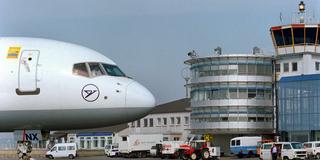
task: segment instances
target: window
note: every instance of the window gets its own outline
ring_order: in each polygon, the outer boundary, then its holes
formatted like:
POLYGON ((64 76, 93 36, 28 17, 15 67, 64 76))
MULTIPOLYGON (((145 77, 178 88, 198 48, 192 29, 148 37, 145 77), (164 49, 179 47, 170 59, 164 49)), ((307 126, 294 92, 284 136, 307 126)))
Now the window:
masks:
POLYGON ((256 96, 256 89, 248 89, 248 98, 251 99, 255 98, 256 96))
POLYGON ((174 117, 169 118, 171 119, 171 123, 172 125, 175 124, 175 120, 174 117))
POLYGON ((180 125, 181 123, 181 118, 180 117, 176 117, 177 121, 177 124, 180 125))
POLYGON ((228 117, 221 117, 221 121, 223 122, 227 122, 228 121, 228 117))
POLYGON ((93 140, 94 138, 93 143, 93 144, 95 148, 98 147, 98 137, 94 137, 93 140))
POLYGON ((240 140, 236 140, 236 146, 240 146, 241 145, 240 140))
POLYGON ((135 126, 135 122, 131 122, 131 127, 134 128, 135 126))
POLYGON ((66 147, 64 146, 58 146, 58 151, 65 151, 66 149, 66 147))
POLYGON ((231 146, 235 146, 235 140, 232 140, 231 142, 231 146))
POLYGON ((314 44, 316 40, 316 38, 317 28, 306 28, 306 44, 314 44))
POLYGON ((272 148, 272 144, 263 144, 263 149, 271 149, 272 148))
POLYGON ((247 99, 248 98, 247 89, 245 88, 239 88, 239 99, 247 99))
POLYGON ((79 64, 74 64, 73 69, 73 74, 86 77, 89 77, 89 74, 85 63, 77 63, 79 64))
POLYGON ((289 72, 289 63, 284 63, 283 66, 283 72, 289 72))
POLYGON ((153 118, 151 118, 150 117, 149 122, 150 127, 153 127, 153 118))
POLYGON ((75 146, 67 146, 67 150, 75 150, 75 146))
POLYGON ((179 141, 180 139, 180 137, 174 137, 174 141, 179 141))
POLYGON ((230 99, 237 99, 238 97, 237 92, 237 88, 229 88, 229 93, 230 99))
POLYGON ((189 124, 189 117, 184 117, 185 121, 185 124, 189 124))
POLYGON ((105 137, 101 137, 100 140, 100 147, 105 147, 105 137))
POLYGON ((292 45, 292 37, 291 28, 286 28, 288 29, 283 29, 283 33, 284 37, 285 45, 292 45))
POLYGON ((118 76, 123 77, 127 76, 120 70, 120 68, 114 65, 104 64, 102 64, 104 68, 108 75, 113 76, 118 76))
POLYGON ((306 28, 293 28, 294 38, 294 43, 297 44, 304 44, 304 29, 306 28))
POLYGON ((257 120, 259 122, 264 122, 264 117, 258 117, 257 120))
POLYGON ((256 117, 248 117, 248 122, 256 122, 256 117))
POLYGON ((315 143, 315 147, 320 147, 320 143, 315 143))
POLYGON ((100 69, 100 64, 98 63, 89 63, 89 67, 91 71, 91 76, 93 77, 95 77, 99 76, 104 75, 104 74, 101 68, 100 69))
POLYGON ((291 145, 289 144, 284 144, 283 147, 283 149, 291 149, 291 145))
POLYGON ((148 119, 144 119, 144 127, 148 127, 148 119))
POLYGON ((284 40, 283 39, 281 30, 274 30, 273 33, 277 46, 283 46, 284 44, 284 40))
POLYGON ((163 141, 168 141, 170 139, 167 137, 163 137, 163 141))
POLYGON ((159 125, 161 125, 161 118, 157 118, 158 124, 159 125))
POLYGON ((167 118, 163 118, 163 125, 167 125, 167 118))
POLYGON ((280 72, 280 64, 275 64, 275 72, 280 72))
POLYGON ((320 69, 320 62, 315 62, 315 67, 316 71, 319 71, 320 69))
POLYGON ((304 148, 312 148, 312 143, 305 143, 304 146, 304 148))
POLYGON ((107 143, 110 144, 112 144, 112 137, 108 137, 107 139, 107 143))
POLYGON ((137 127, 140 127, 141 125, 140 120, 137 120, 137 127))
POLYGON ((56 151, 57 147, 55 147, 51 149, 51 152, 56 151))
POLYGON ((298 66, 297 62, 292 62, 292 69, 293 73, 294 71, 298 71, 298 66))
POLYGON ((127 141, 127 137, 122 137, 122 141, 127 141))

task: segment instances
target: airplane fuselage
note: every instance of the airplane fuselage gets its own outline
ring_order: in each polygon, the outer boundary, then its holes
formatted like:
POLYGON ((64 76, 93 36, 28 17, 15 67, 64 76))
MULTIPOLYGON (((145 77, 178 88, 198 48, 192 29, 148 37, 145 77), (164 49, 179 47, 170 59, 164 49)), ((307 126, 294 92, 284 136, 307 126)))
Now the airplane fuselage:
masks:
POLYGON ((0 93, 0 131, 12 131, 22 129, 57 130, 92 128, 107 126, 128 122, 136 119, 145 116, 155 104, 154 98, 148 90, 138 83, 128 77, 119 75, 113 76, 108 71, 110 67, 116 67, 116 63, 99 53, 90 49, 76 45, 57 41, 31 38, 0 38, 0 82, 1 86, 0 93), (84 69, 88 73, 82 73, 84 69))

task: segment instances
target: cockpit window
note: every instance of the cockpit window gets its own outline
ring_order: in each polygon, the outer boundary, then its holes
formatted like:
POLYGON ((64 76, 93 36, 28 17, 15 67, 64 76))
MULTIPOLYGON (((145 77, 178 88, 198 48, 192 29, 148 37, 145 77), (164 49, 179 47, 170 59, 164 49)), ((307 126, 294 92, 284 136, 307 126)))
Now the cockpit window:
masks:
POLYGON ((125 77, 126 76, 120 69, 120 68, 114 65, 104 64, 102 64, 104 68, 108 75, 113 76, 125 77))
POLYGON ((77 63, 79 64, 74 64, 73 69, 73 74, 82 76, 87 77, 89 77, 89 74, 85 63, 77 63))
POLYGON ((89 67, 91 71, 91 76, 93 77, 102 76, 100 75, 105 75, 102 69, 103 68, 101 68, 99 63, 89 63, 89 67))

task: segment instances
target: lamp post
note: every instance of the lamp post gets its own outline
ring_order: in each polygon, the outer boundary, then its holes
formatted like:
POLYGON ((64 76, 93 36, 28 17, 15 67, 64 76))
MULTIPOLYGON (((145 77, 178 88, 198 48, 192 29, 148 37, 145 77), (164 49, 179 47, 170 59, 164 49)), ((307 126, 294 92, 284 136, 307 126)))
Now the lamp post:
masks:
POLYGON ((181 72, 181 76, 184 78, 185 82, 186 94, 186 98, 190 97, 189 96, 188 91, 188 82, 191 78, 190 71, 189 67, 184 67, 186 68, 183 68, 181 72))

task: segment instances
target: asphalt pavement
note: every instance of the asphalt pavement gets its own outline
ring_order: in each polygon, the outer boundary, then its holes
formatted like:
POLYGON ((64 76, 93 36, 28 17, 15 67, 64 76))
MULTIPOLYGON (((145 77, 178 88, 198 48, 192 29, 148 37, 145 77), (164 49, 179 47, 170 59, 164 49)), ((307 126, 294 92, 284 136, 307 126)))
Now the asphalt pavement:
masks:
MULTIPOLYGON (((160 158, 112 158, 104 156, 97 156, 93 157, 78 157, 74 160, 133 160, 131 159, 136 160, 163 160, 160 158)), ((221 157, 221 160, 238 160, 238 158, 232 157, 221 157)), ((242 160, 260 160, 257 158, 241 158, 243 159, 239 159, 242 160)), ((1 158, 1 160, 16 160, 18 159, 10 158, 1 158)), ((48 160, 50 159, 44 158, 34 158, 34 160, 48 160)), ((58 160, 69 160, 71 159, 65 158, 55 158, 58 160)))

